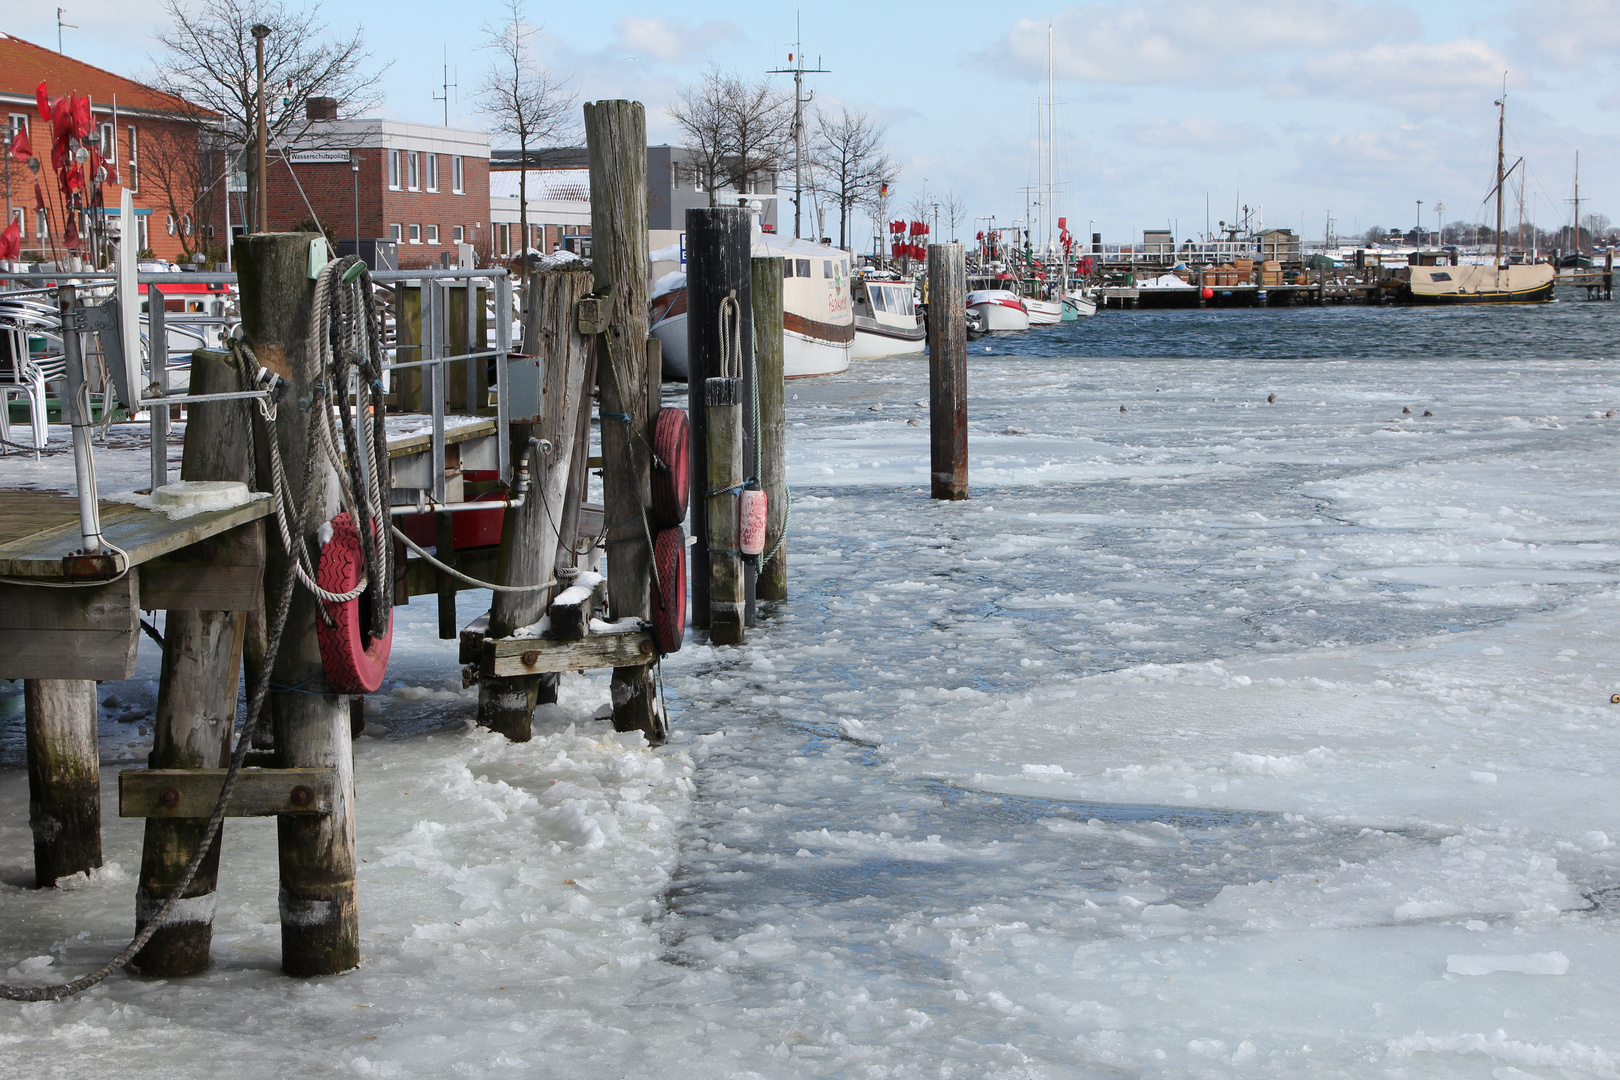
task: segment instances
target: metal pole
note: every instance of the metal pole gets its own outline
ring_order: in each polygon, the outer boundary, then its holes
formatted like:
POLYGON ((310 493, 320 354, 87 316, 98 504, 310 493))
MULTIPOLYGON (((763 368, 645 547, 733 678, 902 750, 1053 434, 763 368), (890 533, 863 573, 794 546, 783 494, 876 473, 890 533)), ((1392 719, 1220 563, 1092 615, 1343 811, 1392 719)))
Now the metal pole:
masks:
POLYGON ((358 193, 358 182, 360 170, 360 166, 356 157, 351 154, 351 168, 353 183, 354 227, 355 243, 355 257, 361 258, 361 248, 360 215, 358 193))
MULTIPOLYGON (((148 321, 148 353, 151 381, 158 391, 153 397, 164 398, 168 391, 166 325, 163 295, 158 284, 152 283, 147 285, 148 321)), ((165 403, 153 403, 149 408, 151 490, 155 492, 167 484, 167 441, 170 417, 169 406, 165 403)))
POLYGON ((252 232, 268 232, 267 153, 267 136, 265 102, 265 91, 264 40, 271 32, 270 28, 262 24, 255 24, 251 29, 255 44, 257 79, 256 106, 257 118, 256 151, 257 193, 255 211, 256 220, 252 232))
POLYGON ((62 284, 58 292, 58 304, 62 319, 65 372, 68 392, 63 402, 71 426, 83 551, 86 555, 100 554, 102 547, 97 488, 91 442, 93 426, 90 414, 90 398, 79 332, 76 328, 78 309, 75 286, 62 284))

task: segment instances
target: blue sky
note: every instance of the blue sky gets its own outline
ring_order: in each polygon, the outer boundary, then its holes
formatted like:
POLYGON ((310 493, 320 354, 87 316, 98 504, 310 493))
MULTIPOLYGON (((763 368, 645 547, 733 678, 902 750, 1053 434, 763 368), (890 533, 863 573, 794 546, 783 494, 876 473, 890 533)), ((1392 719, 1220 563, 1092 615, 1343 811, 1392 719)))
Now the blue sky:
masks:
MULTIPOLYGON (((1620 217, 1615 180, 1620 173, 1620 0, 1426 0, 1129 0, 1071 5, 825 1, 803 10, 804 51, 832 71, 811 81, 823 104, 848 100, 885 120, 902 171, 897 197, 907 201, 925 181, 930 192, 956 191, 972 217, 995 215, 1000 225, 1025 216, 1024 189, 1034 177, 1035 98, 1046 93, 1046 26, 1056 36, 1058 209, 1079 233, 1092 218, 1110 241, 1138 238, 1144 228, 1175 227, 1178 236, 1196 235, 1210 218, 1231 219, 1236 201, 1264 208, 1265 223, 1320 236, 1330 211, 1341 234, 1415 223, 1419 198, 1428 227, 1440 203, 1448 220, 1480 218, 1494 158, 1494 98, 1509 73, 1509 160, 1525 156, 1529 215, 1546 227, 1568 221, 1574 156, 1580 150, 1583 209, 1620 217)), ((784 64, 796 32, 793 4, 721 2, 528 5, 546 62, 587 99, 628 96, 647 102, 652 141, 677 139, 661 107, 712 62, 750 76, 784 64)), ((437 94, 444 51, 462 83, 450 123, 480 128, 472 93, 487 56, 478 50, 481 24, 501 18, 502 5, 471 0, 355 0, 323 6, 334 30, 361 25, 377 61, 392 61, 385 78, 386 114, 427 123, 443 121, 437 94)), ((140 75, 161 10, 155 0, 64 0, 68 52, 121 73, 140 75)), ((54 6, 31 5, 0 28, 44 44, 55 44, 54 6)))

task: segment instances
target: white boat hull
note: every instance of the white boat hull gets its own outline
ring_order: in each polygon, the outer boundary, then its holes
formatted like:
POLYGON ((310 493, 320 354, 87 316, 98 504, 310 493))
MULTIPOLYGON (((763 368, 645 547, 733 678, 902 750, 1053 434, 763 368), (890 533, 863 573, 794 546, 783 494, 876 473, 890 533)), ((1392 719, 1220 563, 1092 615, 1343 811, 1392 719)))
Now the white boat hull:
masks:
POLYGON ((1035 299, 1027 296, 1022 300, 1028 314, 1028 321, 1030 326, 1038 326, 1055 325, 1061 321, 1062 315, 1062 303, 1035 299))
MULTIPOLYGON (((848 369, 852 351, 850 343, 836 343, 810 337, 791 331, 784 331, 784 378, 795 378, 838 373, 848 369)), ((684 312, 665 319, 654 325, 651 332, 660 341, 663 361, 663 376, 665 380, 686 381, 690 374, 687 329, 687 316, 684 312)))
POLYGON ((1076 316, 1081 318, 1093 316, 1097 311, 1097 305, 1092 299, 1075 294, 1070 294, 1066 299, 1066 303, 1076 316))
POLYGON ((969 310, 978 312, 984 331, 1022 331, 1030 328, 1030 318, 1026 311, 995 302, 986 302, 969 306, 969 310))

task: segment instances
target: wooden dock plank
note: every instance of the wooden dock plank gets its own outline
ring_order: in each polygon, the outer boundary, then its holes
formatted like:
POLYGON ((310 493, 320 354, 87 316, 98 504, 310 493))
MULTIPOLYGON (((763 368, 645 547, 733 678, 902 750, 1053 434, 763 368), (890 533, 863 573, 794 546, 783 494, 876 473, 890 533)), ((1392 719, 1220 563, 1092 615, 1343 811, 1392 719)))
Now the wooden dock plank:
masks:
MULTIPOLYGON (((132 567, 268 515, 272 511, 268 495, 243 505, 172 519, 168 515, 123 503, 102 502, 102 535, 107 541, 126 552, 132 567)), ((33 523, 44 526, 0 544, 0 577, 52 579, 62 577, 61 559, 81 546, 76 502, 64 499, 66 512, 34 498, 17 501, 36 516, 33 523), (57 520, 52 525, 43 516, 53 509, 57 520)), ((12 497, 25 493, 0 491, 0 521, 7 518, 12 497)))

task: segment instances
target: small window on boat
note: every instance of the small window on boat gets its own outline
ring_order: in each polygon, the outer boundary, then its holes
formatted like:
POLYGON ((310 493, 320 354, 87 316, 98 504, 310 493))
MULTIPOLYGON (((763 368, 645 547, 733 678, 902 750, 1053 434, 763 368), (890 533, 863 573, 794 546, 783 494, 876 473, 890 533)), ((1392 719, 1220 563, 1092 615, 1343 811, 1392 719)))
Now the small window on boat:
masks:
POLYGON ((810 264, 810 260, 806 259, 800 259, 796 261, 796 276, 806 278, 811 277, 810 264))
POLYGON ((1436 271, 1431 273, 1431 281, 1435 282, 1452 281, 1451 275, 1447 272, 1442 272, 1436 271))
POLYGON ((794 277, 794 260, 790 259, 783 259, 784 269, 784 279, 794 277))
POLYGON ((897 311, 900 314, 909 316, 914 314, 912 302, 912 293, 910 289, 902 289, 899 293, 897 311))
POLYGON ((831 260, 823 260, 824 278, 829 279, 833 279, 833 264, 831 260))
POLYGON ((885 289, 878 287, 869 288, 872 298, 874 310, 887 312, 889 309, 885 289))

